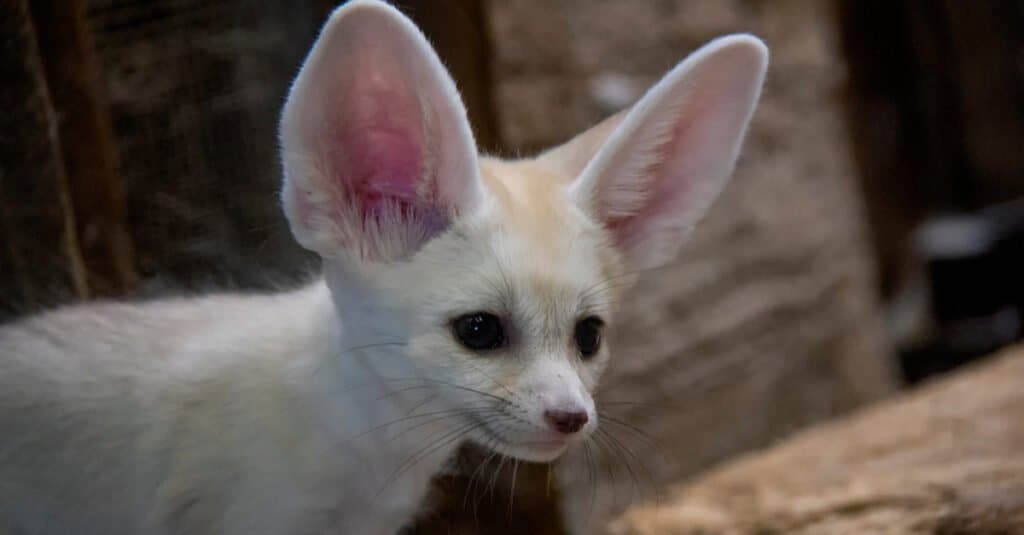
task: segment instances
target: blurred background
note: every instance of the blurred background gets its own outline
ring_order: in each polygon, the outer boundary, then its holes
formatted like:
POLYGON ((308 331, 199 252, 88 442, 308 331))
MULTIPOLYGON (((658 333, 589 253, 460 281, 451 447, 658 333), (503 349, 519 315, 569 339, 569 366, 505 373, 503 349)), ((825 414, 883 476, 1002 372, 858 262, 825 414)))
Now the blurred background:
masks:
MULTIPOLYGON (((503 156, 527 155, 564 140, 631 102, 685 55, 716 35, 750 31, 766 39, 773 55, 766 88, 734 181, 677 263, 646 278, 628 301, 613 340, 616 357, 600 397, 617 421, 603 423, 618 441, 561 464, 553 491, 544 467, 521 468, 514 491, 505 472, 494 473, 496 492, 465 511, 466 474, 441 478, 414 532, 471 533, 499 524, 511 533, 588 532, 634 501, 655 499, 666 484, 685 480, 737 454, 763 447, 805 426, 852 410, 982 357, 1024 337, 1024 6, 1021 0, 948 1, 810 0, 410 0, 396 3, 426 31, 461 88, 482 150, 503 156)), ((138 299, 219 289, 262 290, 296 286, 316 275, 317 260, 294 245, 279 209, 275 127, 284 93, 333 2, 324 0, 4 0, 0 13, 0 321, 63 303, 98 298, 138 299)), ((467 473, 476 468, 483 454, 468 446, 460 459, 467 473)))

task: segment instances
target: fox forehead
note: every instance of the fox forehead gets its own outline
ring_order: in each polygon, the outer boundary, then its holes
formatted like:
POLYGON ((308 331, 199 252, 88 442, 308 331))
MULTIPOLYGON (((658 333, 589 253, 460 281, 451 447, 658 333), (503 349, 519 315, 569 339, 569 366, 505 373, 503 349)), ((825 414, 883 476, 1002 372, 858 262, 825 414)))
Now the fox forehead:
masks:
POLYGON ((530 285, 538 295, 569 297, 602 280, 612 276, 619 266, 618 256, 603 228, 588 217, 570 197, 567 190, 568 185, 575 177, 566 175, 543 158, 526 160, 501 160, 493 158, 480 158, 480 168, 482 181, 494 200, 495 207, 487 224, 491 228, 492 248, 501 252, 506 263, 512 264, 518 276, 529 279, 530 285))
POLYGON ((487 189, 492 193, 502 212, 510 225, 526 232, 532 239, 537 247, 559 248, 564 245, 558 238, 564 236, 566 230, 582 231, 581 224, 584 220, 579 219, 565 192, 566 187, 571 179, 545 165, 543 160, 502 160, 494 158, 480 158, 481 178, 487 189), (550 232, 560 228, 562 232, 550 232))
POLYGON ((501 160, 493 158, 481 158, 480 165, 481 178, 495 205, 488 223, 516 245, 528 247, 529 253, 554 265, 563 264, 566 258, 581 254, 590 255, 609 245, 602 227, 590 219, 570 197, 567 190, 569 182, 574 178, 563 173, 543 159, 519 160, 501 160))
POLYGON ((565 187, 574 178, 549 167, 548 162, 536 160, 506 160, 480 158, 480 173, 489 201, 486 208, 462 220, 446 235, 428 244, 411 262, 397 264, 380 272, 391 280, 391 287, 408 287, 408 281, 420 281, 423 292, 412 292, 406 296, 411 299, 426 299, 425 305, 441 314, 453 314, 484 310, 530 320, 524 328, 542 330, 545 337, 563 330, 582 314, 610 315, 610 306, 615 297, 604 283, 614 278, 619 270, 619 255, 610 242, 603 227, 591 220, 570 198, 565 187))

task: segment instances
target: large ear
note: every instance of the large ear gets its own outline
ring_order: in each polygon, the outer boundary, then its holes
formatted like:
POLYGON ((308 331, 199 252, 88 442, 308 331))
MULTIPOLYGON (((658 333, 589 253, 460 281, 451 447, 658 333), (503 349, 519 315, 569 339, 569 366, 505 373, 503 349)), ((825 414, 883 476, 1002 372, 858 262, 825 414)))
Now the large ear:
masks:
POLYGON ((481 192, 476 149, 464 107, 451 78, 421 32, 397 10, 380 1, 354 0, 337 9, 327 21, 293 84, 281 117, 280 134, 285 180, 282 194, 285 213, 300 244, 327 257, 351 255, 374 261, 390 261, 410 256, 430 239, 445 230, 458 213, 474 209, 481 192))
POLYGON ((675 257, 690 230, 699 221, 731 176, 750 119, 755 109, 767 67, 768 53, 764 44, 754 36, 736 35, 713 40, 674 68, 630 109, 611 118, 542 157, 549 158, 577 178, 570 184, 572 196, 611 231, 630 268, 641 269, 656 267, 675 257))

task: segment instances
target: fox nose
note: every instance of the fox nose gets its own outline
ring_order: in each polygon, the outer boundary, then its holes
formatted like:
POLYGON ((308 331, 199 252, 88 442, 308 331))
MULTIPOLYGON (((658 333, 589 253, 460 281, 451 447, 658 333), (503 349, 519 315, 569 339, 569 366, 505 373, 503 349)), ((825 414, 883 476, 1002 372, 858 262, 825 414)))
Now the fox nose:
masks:
POLYGON ((573 411, 547 410, 544 414, 545 419, 551 428, 558 432, 565 434, 572 434, 578 432, 587 423, 589 418, 587 412, 583 411, 573 411))

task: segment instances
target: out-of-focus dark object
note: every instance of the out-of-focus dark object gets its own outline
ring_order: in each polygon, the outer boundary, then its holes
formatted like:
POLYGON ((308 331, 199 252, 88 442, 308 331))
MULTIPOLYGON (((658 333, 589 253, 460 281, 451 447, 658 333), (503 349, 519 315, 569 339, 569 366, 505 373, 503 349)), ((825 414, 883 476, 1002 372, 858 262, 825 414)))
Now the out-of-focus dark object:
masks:
POLYGON ((928 1, 836 0, 841 42, 849 73, 846 93, 847 115, 878 263, 881 292, 890 309, 890 327, 904 351, 902 362, 907 380, 914 382, 991 351, 1020 336, 1020 282, 1013 272, 1020 273, 1021 220, 1019 199, 1024 199, 1024 36, 1024 3, 1016 0, 990 0, 982 2, 928 1), (962 214, 938 218, 935 214, 962 214))
POLYGON ((948 371, 967 362, 989 354, 1024 337, 1024 200, 992 207, 974 214, 936 217, 926 221, 916 233, 916 252, 921 264, 920 281, 904 290, 902 302, 916 318, 912 327, 901 335, 901 364, 906 381, 915 383, 929 376, 948 371))
POLYGON ((837 0, 840 40, 848 68, 846 97, 847 117, 879 263, 883 294, 891 297, 915 270, 913 234, 926 217, 940 213, 968 213, 1024 196, 1024 80, 1024 3, 1017 0, 955 1, 910 0, 898 2, 879 0, 837 0))

